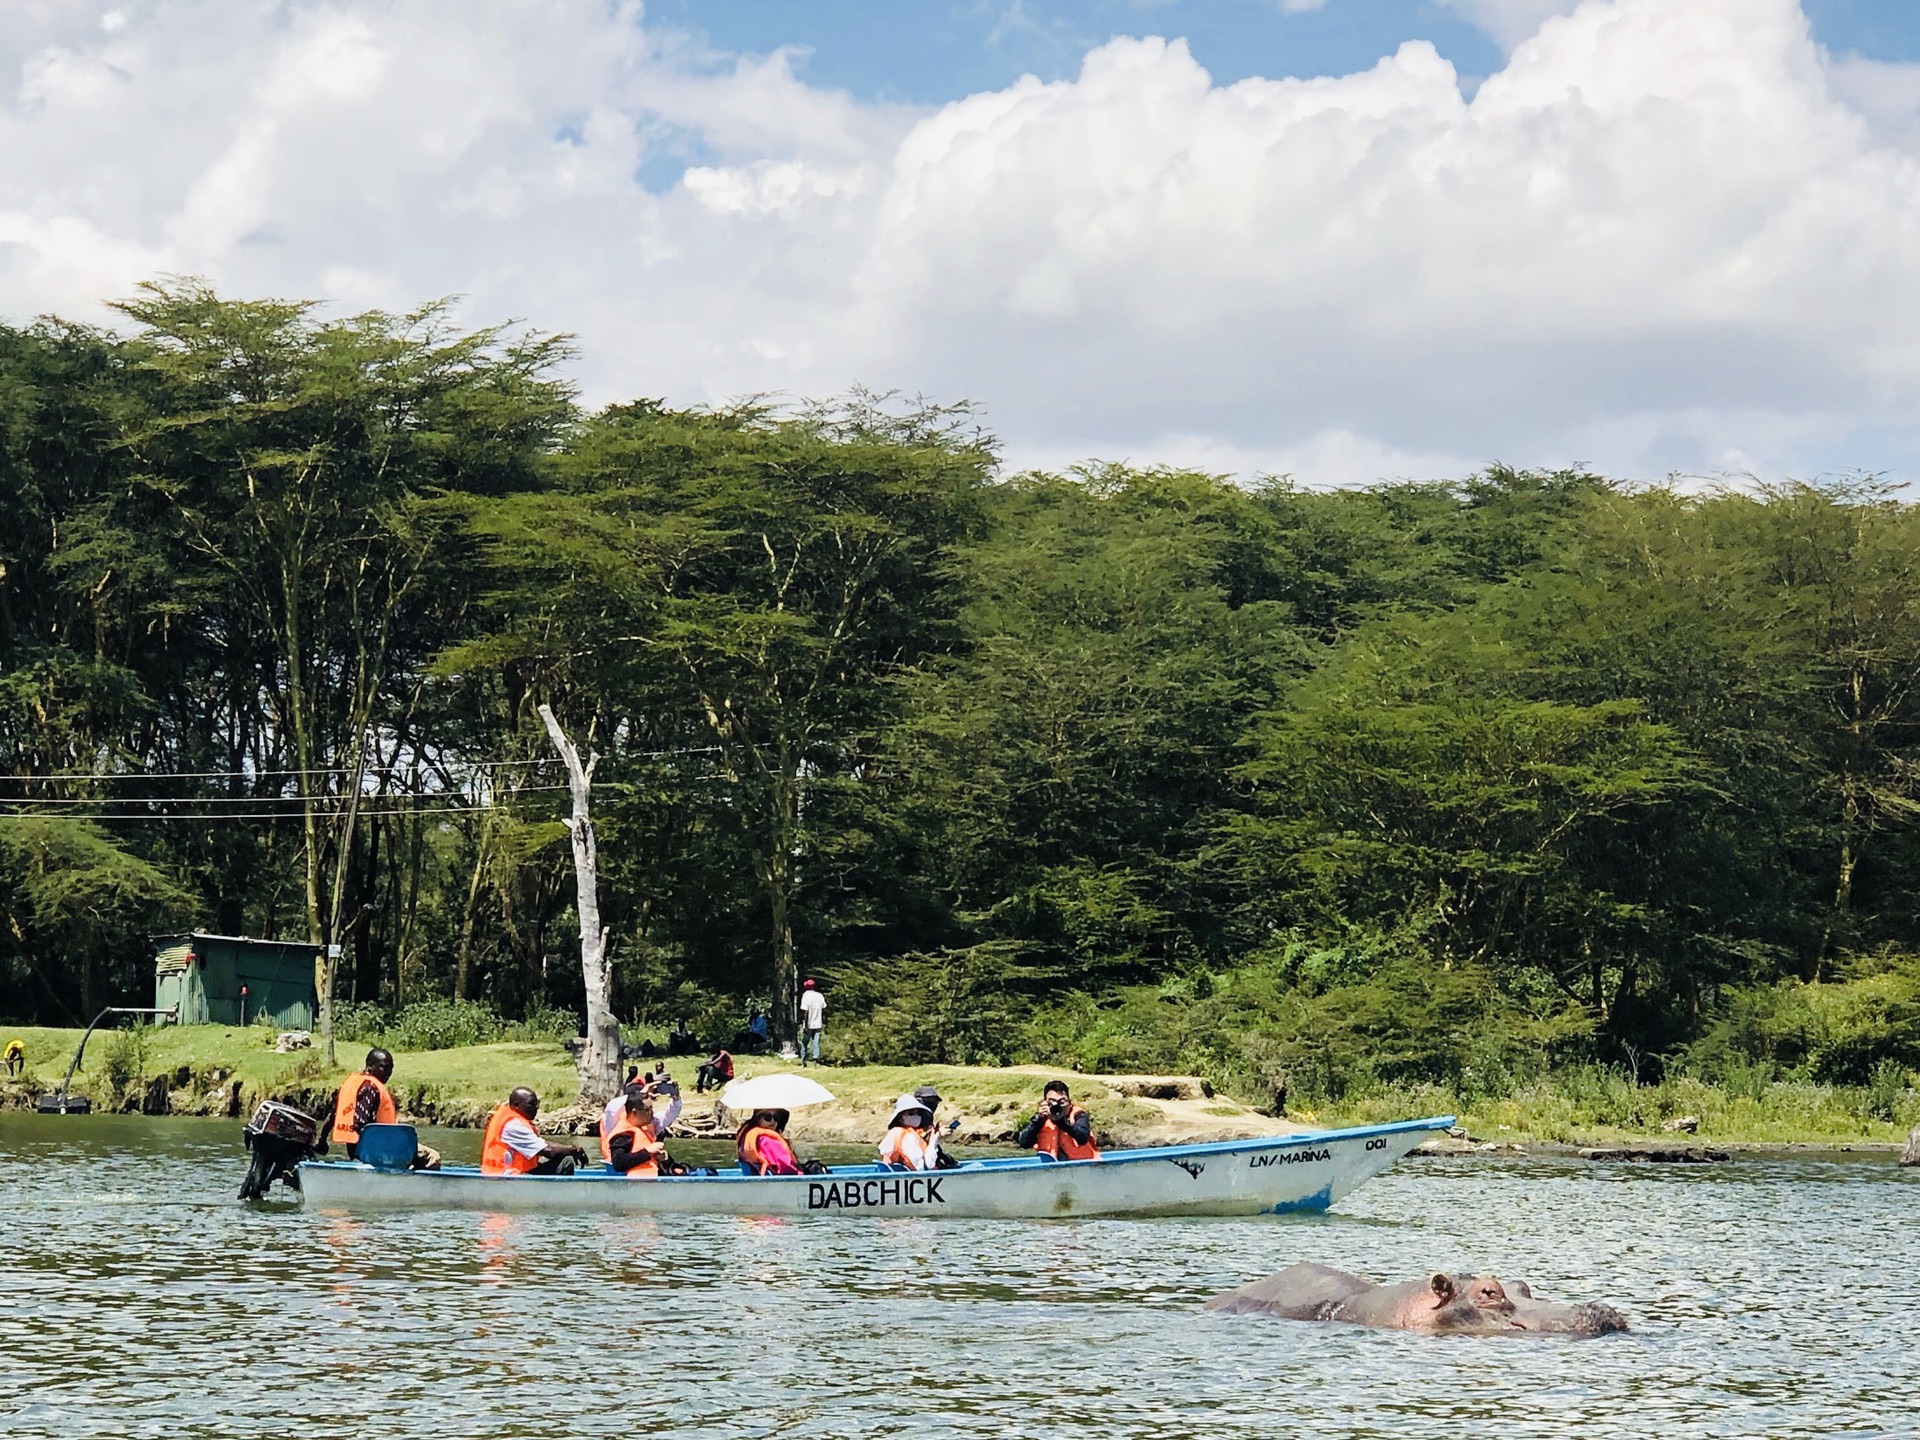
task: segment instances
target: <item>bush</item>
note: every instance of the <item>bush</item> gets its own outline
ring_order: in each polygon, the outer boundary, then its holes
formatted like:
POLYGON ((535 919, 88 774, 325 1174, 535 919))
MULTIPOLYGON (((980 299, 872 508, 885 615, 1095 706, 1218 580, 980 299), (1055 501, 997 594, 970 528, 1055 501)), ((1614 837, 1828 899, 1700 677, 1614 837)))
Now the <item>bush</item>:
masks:
POLYGON ((510 1023, 481 1002, 437 999, 412 1003, 396 1012, 392 1008, 369 1004, 341 1005, 335 1009, 335 1037, 406 1051, 437 1050, 508 1041, 561 1042, 578 1034, 578 1021, 570 1011, 542 1009, 531 1012, 525 1020, 510 1023))
POLYGON ((1305 956, 1316 965, 1308 970, 1291 950, 1263 965, 1150 987, 1134 987, 1104 999, 1070 994, 1047 1008, 1029 1026, 1029 1048, 1036 1058, 1088 1070, 1140 1070, 1199 1074, 1221 1088, 1263 1101, 1284 1087, 1292 1100, 1329 1101, 1401 1086, 1438 1086, 1462 1096, 1504 1095, 1555 1061, 1587 1048, 1591 1027, 1576 1009, 1531 1013, 1502 993, 1484 970, 1463 964, 1449 968, 1416 953, 1390 957, 1369 977, 1355 982, 1344 965, 1322 964, 1322 951, 1305 956))
POLYGON ((1829 1085, 1868 1086, 1878 1066, 1889 1063, 1906 1069, 1920 1068, 1920 957, 1892 952, 1850 959, 1836 981, 1816 984, 1794 980, 1732 990, 1726 995, 1721 1014, 1686 1054, 1689 1068, 1724 1083, 1740 1083, 1741 1067, 1763 1062, 1771 1072, 1790 1071, 1829 1085))
POLYGON ((104 1064, 105 1081, 115 1097, 123 1096, 142 1080, 148 1056, 149 1027, 142 1022, 128 1027, 117 1029, 107 1037, 104 1064))
POLYGON ((1892 1122, 1900 1117, 1904 1109, 1908 1091, 1908 1076, 1904 1067, 1890 1060, 1881 1060, 1874 1066, 1865 1088, 1862 1107, 1864 1118, 1892 1122))
POLYGON ((906 955, 875 964, 837 969, 829 974, 840 1010, 851 1019, 837 1029, 835 1052, 860 1064, 1000 1064, 1020 1038, 1021 1019, 1028 1006, 1021 994, 1037 977, 1019 963, 1014 945, 990 942, 970 947, 906 955))

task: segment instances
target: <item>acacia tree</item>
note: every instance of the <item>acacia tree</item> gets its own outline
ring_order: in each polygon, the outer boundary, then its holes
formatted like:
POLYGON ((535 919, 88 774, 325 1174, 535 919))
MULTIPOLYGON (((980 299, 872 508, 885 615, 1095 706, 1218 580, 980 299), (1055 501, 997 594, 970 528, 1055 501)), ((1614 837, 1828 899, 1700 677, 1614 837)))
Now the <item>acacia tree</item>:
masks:
POLYGON ((568 411, 568 391, 548 374, 566 349, 551 338, 511 342, 497 328, 456 334, 439 304, 400 317, 376 312, 329 322, 308 303, 224 301, 200 281, 148 285, 118 308, 141 327, 129 350, 151 381, 127 408, 122 422, 138 485, 161 498, 186 561, 214 582, 222 625, 261 636, 265 672, 252 678, 288 755, 299 816, 306 931, 315 949, 320 1025, 332 1061, 333 948, 342 940, 344 891, 361 788, 373 736, 406 729, 405 687, 393 685, 397 659, 434 648, 414 630, 415 617, 438 602, 429 584, 438 536, 421 498, 444 484, 482 489, 533 464, 568 411))
POLYGON ((975 494, 987 477, 992 455, 949 411, 889 412, 863 396, 841 406, 783 419, 754 408, 716 414, 672 412, 650 405, 617 407, 586 425, 568 448, 559 492, 518 496, 471 510, 471 524, 494 541, 494 562, 518 618, 501 634, 449 657, 448 668, 513 664, 598 696, 616 730, 701 750, 727 801, 714 809, 736 827, 760 889, 776 1022, 785 1038, 797 1030, 796 912, 808 839, 807 792, 856 778, 899 698, 891 682, 949 638, 960 592, 948 551, 975 521, 975 494))

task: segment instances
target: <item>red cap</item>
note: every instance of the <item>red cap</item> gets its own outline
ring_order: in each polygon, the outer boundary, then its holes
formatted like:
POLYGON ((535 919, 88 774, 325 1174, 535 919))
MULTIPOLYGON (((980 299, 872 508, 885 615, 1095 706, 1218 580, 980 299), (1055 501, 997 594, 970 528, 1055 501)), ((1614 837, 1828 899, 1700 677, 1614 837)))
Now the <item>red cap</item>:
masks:
POLYGON ((808 979, 803 982, 803 988, 807 989, 811 989, 815 988, 815 981, 811 979, 808 979))

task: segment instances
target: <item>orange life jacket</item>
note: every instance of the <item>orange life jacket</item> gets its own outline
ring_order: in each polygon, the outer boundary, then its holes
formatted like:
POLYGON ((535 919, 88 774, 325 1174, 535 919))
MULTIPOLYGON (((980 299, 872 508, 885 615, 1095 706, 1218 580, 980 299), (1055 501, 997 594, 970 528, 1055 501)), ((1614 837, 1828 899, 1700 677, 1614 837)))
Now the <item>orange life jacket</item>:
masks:
MULTIPOLYGON (((1037 1135, 1034 1148, 1037 1153, 1049 1153, 1057 1160, 1097 1159, 1101 1153, 1092 1142, 1091 1132, 1086 1143, 1078 1142, 1049 1116, 1043 1123, 1037 1135)), ((1073 1104, 1068 1112, 1070 1121, 1086 1114, 1082 1107, 1073 1104)))
POLYGON ((369 1081, 376 1086, 379 1096, 376 1123, 391 1124, 397 1121, 397 1108, 389 1090, 383 1082, 363 1071, 350 1075, 343 1081, 337 1094, 335 1115, 330 1140, 338 1144, 358 1143, 360 1133, 355 1126, 355 1113, 358 1096, 363 1085, 369 1081))
POLYGON ((906 1126, 896 1126, 888 1131, 879 1146, 881 1164, 900 1165, 913 1170, 929 1169, 929 1148, 925 1133, 918 1129, 906 1126))
POLYGON ((761 1158, 759 1148, 762 1137, 769 1136, 779 1137, 779 1130, 765 1126, 757 1126, 747 1130, 739 1139, 736 1147, 737 1155, 742 1164, 748 1166, 753 1174, 765 1174, 766 1162, 761 1158))
POLYGON ((489 1116, 483 1140, 481 1158, 481 1170, 483 1174, 498 1175, 525 1173, 532 1170, 538 1162, 533 1158, 521 1155, 506 1144, 503 1137, 505 1126, 514 1118, 524 1118, 508 1104, 502 1103, 489 1116))
POLYGON ((659 1162, 665 1150, 649 1126, 636 1123, 631 1115, 623 1112, 618 1123, 610 1133, 603 1137, 603 1145, 608 1163, 612 1161, 611 1139, 621 1134, 631 1134, 634 1138, 632 1144, 633 1152, 647 1157, 624 1173, 627 1178, 656 1178, 659 1173, 659 1162))

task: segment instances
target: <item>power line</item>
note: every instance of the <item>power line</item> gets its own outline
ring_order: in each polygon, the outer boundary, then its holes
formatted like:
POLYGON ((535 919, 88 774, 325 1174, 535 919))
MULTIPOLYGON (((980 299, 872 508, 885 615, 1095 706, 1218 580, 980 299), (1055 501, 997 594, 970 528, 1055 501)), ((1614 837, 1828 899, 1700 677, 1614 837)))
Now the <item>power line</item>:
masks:
MULTIPOLYGON (((173 796, 111 796, 89 797, 37 796, 0 797, 0 805, 26 806, 141 805, 247 805, 276 804, 299 807, 311 800, 345 805, 345 797, 338 795, 301 796, 297 795, 251 795, 245 796, 177 795, 173 796)), ((437 800, 443 798, 458 798, 463 792, 455 790, 435 791, 385 791, 363 792, 363 798, 381 802, 404 799, 437 800)), ((571 787, 562 784, 513 787, 511 795, 566 791, 571 787)))
MULTIPOLYGON (((273 769, 185 772, 151 771, 92 772, 63 772, 51 774, 0 775, 0 782, 109 781, 136 779, 251 779, 284 777, 344 775, 353 774, 353 767, 318 767, 305 769, 273 769)), ((478 770, 525 766, 560 764, 558 757, 523 760, 460 762, 451 768, 462 770, 478 770)), ((363 773, 372 775, 401 773, 416 768, 411 765, 363 766, 363 773)))
MULTIPOLYGON (((0 775, 0 783, 111 782, 139 779, 256 779, 282 777, 348 775, 354 773, 354 767, 317 767, 309 768, 181 772, 155 771, 89 772, 0 775)), ((527 759, 457 762, 447 768, 462 772, 519 767, 555 765, 562 763, 557 756, 527 759)), ((647 759, 721 753, 725 747, 716 745, 676 748, 604 757, 611 759, 647 759)), ((403 773, 417 767, 410 765, 364 766, 362 773, 373 775, 403 773)))
MULTIPOLYGON (((267 820, 279 819, 296 820, 304 818, 302 811, 286 811, 246 813, 115 815, 67 811, 50 814, 11 814, 0 812, 0 820, 13 818, 57 819, 66 818, 103 822, 155 822, 267 820)), ((377 810, 357 809, 357 818, 424 817, 490 813, 502 807, 484 806, 461 806, 418 809, 377 810)), ((316 819, 343 819, 347 811, 343 809, 317 813, 316 819)), ((0 800, 0 805, 12 803, 0 800)))

